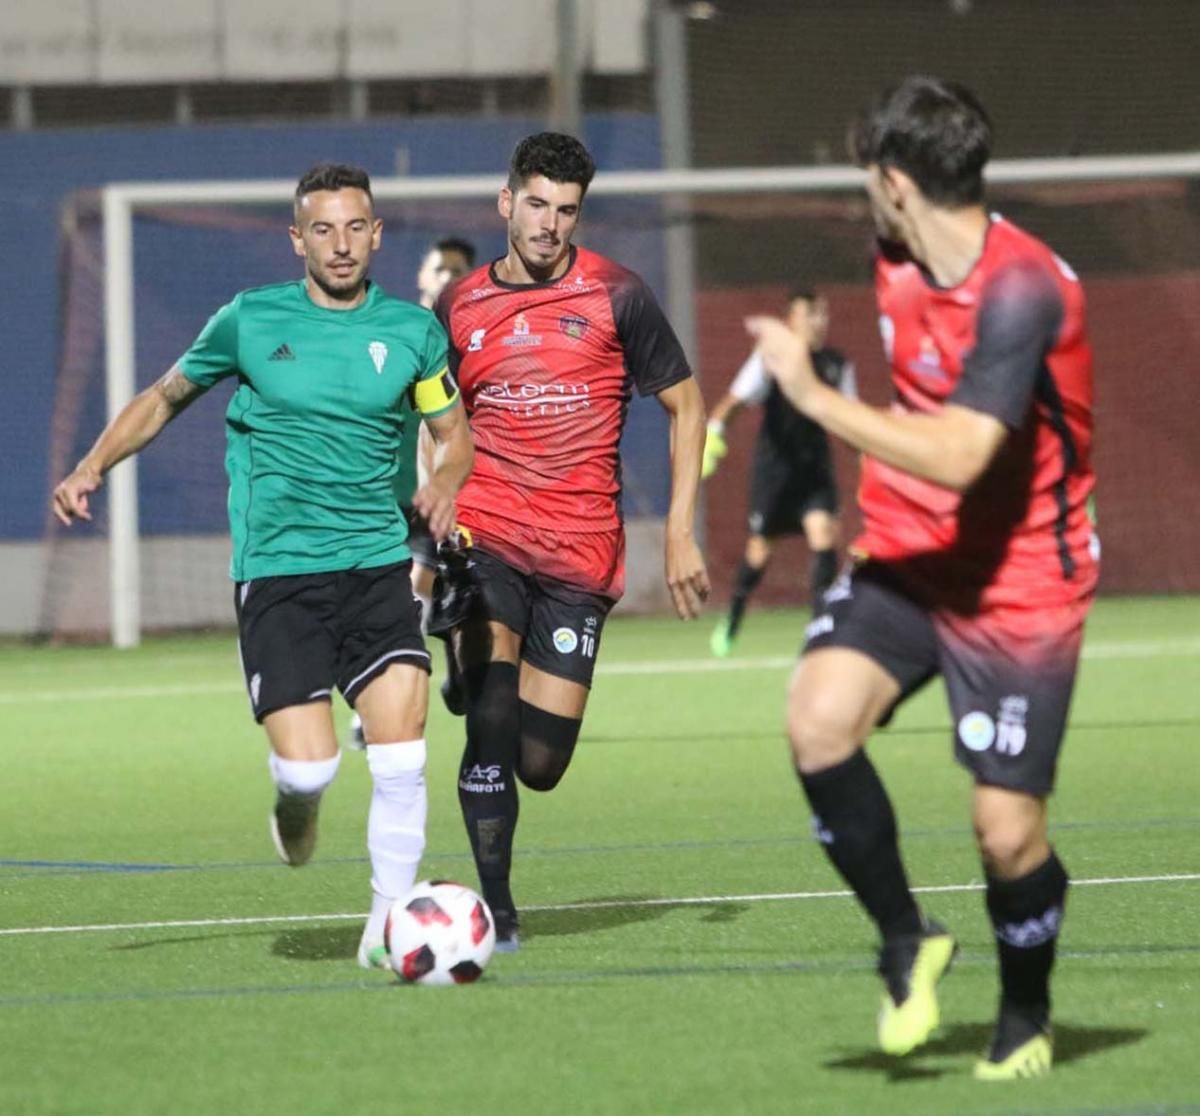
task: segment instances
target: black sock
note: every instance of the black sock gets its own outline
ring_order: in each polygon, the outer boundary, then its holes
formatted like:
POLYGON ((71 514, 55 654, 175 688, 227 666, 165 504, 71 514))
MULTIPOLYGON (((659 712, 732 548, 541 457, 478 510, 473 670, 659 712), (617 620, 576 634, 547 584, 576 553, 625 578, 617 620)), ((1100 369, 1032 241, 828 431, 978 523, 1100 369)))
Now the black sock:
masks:
POLYGON ((445 660, 445 674, 444 681, 447 688, 456 693, 460 692, 463 684, 462 675, 459 669, 456 656, 451 640, 447 638, 444 642, 445 660))
POLYGON ((493 910, 514 910, 510 880, 513 839, 518 817, 519 803, 514 771, 520 740, 520 724, 517 665, 494 662, 468 668, 462 675, 466 691, 466 717, 467 741, 458 782, 460 803, 485 900, 493 910))
POLYGON ((1049 980, 1055 957, 1057 938, 1063 915, 1069 877, 1053 850, 1044 863, 1023 877, 1013 880, 1001 880, 987 874, 986 902, 996 940, 1001 980, 1001 1016, 1017 1014, 1039 1029, 1047 1024, 1050 1010, 1049 980))
POLYGON ((823 595, 837 577, 837 554, 834 548, 813 552, 810 571, 810 589, 811 607, 814 614, 821 612, 823 605, 823 595))
POLYGON ((896 821, 888 795, 865 751, 861 749, 844 762, 813 774, 800 774, 801 782, 814 813, 814 831, 836 869, 851 887, 885 939, 922 931, 920 912, 910 890, 899 853, 896 821))
POLYGON ((749 597, 760 582, 765 572, 765 566, 753 567, 743 559, 736 572, 727 625, 729 638, 733 638, 739 630, 749 597))

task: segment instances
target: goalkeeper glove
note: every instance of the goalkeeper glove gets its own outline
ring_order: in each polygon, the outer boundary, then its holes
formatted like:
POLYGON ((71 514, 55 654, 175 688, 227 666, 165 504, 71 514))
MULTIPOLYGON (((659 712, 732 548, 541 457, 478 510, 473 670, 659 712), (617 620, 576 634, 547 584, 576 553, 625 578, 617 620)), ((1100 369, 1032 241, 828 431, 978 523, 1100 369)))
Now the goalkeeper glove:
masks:
POLYGON ((705 443, 703 449, 702 459, 701 478, 706 479, 715 473, 721 460, 727 455, 728 448, 724 435, 724 429, 722 424, 713 422, 708 424, 705 443))

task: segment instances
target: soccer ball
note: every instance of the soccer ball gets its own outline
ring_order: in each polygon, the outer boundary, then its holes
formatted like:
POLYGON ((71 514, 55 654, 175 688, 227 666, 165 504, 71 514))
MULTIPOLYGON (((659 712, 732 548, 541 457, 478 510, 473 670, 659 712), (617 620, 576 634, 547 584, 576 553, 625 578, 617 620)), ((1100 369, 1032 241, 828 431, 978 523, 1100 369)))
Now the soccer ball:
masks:
POLYGON ((480 977, 492 954, 495 943, 494 919, 485 902, 471 889, 450 881, 418 882, 407 895, 395 901, 387 916, 384 935, 391 965, 401 979, 410 983, 441 985, 472 983, 480 977))

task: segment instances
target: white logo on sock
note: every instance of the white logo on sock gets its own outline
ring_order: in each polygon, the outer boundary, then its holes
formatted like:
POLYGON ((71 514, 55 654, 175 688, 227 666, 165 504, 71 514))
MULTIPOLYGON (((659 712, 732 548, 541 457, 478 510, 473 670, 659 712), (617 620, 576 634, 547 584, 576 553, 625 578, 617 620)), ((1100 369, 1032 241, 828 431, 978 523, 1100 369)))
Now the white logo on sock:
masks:
POLYGON ((506 789, 506 782, 501 778, 502 772, 499 764, 482 765, 476 764, 460 773, 459 788, 470 793, 486 794, 501 793, 506 789))

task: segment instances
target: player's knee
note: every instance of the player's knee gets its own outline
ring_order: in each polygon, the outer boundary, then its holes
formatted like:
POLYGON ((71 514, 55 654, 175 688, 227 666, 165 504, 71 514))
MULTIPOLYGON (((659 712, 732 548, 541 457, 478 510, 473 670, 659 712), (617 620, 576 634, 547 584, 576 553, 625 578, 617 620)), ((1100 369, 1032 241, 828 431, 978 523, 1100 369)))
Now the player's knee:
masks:
POLYGON ((411 740, 423 738, 425 734, 425 717, 420 709, 411 707, 385 711, 377 711, 362 718, 364 739, 370 745, 399 740, 411 740))
POLYGON ((522 783, 531 790, 544 792, 554 789, 562 779, 570 763, 580 730, 581 720, 551 713, 525 702, 521 702, 521 743, 517 773, 522 783))
POLYGON ((770 541, 763 535, 751 535, 747 541, 744 557, 747 564, 757 569, 761 569, 767 565, 772 555, 772 547, 770 541))
POLYGON ((789 700, 787 727, 793 758, 797 768, 803 772, 817 771, 841 762, 850 756, 859 745, 859 736, 854 721, 840 701, 829 691, 814 690, 802 685, 794 685, 789 700))
POLYGON ((976 819, 976 839, 983 865, 990 875, 1003 879, 1020 878, 1045 860, 1049 850, 1046 836, 1040 827, 1019 816, 1007 817, 992 816, 985 820, 976 819))
POLYGON ((554 789, 565 774, 568 764, 551 753, 535 749, 531 751, 523 748, 517 773, 523 786, 533 791, 546 792, 554 789))
POLYGON ((315 760, 300 760, 286 759, 271 751, 268 760, 271 776, 277 787, 285 795, 319 796, 333 781, 340 763, 341 753, 337 753, 331 758, 315 760))

